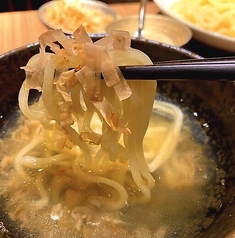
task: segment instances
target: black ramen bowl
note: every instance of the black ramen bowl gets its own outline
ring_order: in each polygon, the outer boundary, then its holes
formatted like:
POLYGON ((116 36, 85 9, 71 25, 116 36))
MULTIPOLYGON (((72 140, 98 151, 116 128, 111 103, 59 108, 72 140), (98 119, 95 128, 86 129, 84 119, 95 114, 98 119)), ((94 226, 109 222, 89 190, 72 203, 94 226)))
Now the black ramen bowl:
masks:
MULTIPOLYGON (((235 86, 233 82, 228 82, 197 80, 193 81, 178 81, 158 82, 157 93, 157 97, 179 103, 188 108, 189 111, 198 113, 196 115, 192 113, 191 117, 196 117, 204 132, 198 131, 198 136, 200 139, 200 134, 206 132, 211 139, 214 148, 216 152, 213 163, 216 169, 225 171, 216 181, 215 191, 213 192, 214 200, 220 205, 216 208, 213 206, 207 208, 206 217, 202 218, 201 225, 197 229, 196 235, 190 236, 190 230, 185 237, 225 237, 230 234, 235 233, 235 204, 234 200, 235 190, 235 86)), ((20 67, 26 65, 28 59, 39 51, 39 44, 35 43, 9 52, 0 56, 0 116, 1 136, 3 136, 5 126, 11 116, 18 107, 18 93, 21 85, 24 79, 24 71, 20 67)), ((200 58, 199 56, 183 49, 166 45, 151 41, 139 40, 132 40, 132 47, 142 50, 154 61, 194 58, 200 58)), ((17 237, 34 237, 21 234, 21 229, 14 223, 10 220, 4 209, 3 202, 0 205, 0 220, 7 230, 8 230, 17 237)), ((97 40, 100 36, 93 36, 93 40, 97 40)), ((4 230, 0 226, 0 233, 4 230)), ((177 234, 169 237, 178 237, 177 234)), ((186 191, 185 196, 188 196, 186 191)))

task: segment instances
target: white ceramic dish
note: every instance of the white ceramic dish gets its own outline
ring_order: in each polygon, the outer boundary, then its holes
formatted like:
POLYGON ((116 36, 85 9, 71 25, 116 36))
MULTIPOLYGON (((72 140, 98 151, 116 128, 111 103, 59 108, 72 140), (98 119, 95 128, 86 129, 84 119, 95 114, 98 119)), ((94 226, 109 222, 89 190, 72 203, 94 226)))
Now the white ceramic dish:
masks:
MULTIPOLYGON (((147 39, 159 41, 159 42, 175 46, 182 46, 188 42, 192 38, 192 33, 190 29, 184 25, 166 16, 160 15, 147 14, 145 17, 144 28, 144 38, 147 39)), ((119 19, 107 25, 106 29, 107 33, 111 33, 114 30, 124 30, 129 31, 133 37, 135 32, 138 28, 138 15, 131 15, 131 16, 119 19)))
POLYGON ((191 28, 193 33, 193 37, 199 41, 216 48, 227 51, 234 52, 235 52, 235 38, 215 33, 202 28, 195 25, 185 20, 171 10, 170 7, 171 4, 177 1, 178 0, 154 0, 154 1, 161 11, 163 13, 180 22, 191 28))
POLYGON ((72 34, 74 30, 76 30, 82 23, 88 33, 105 33, 105 29, 106 25, 116 19, 116 12, 106 4, 100 1, 86 0, 70 0, 58 1, 54 0, 46 3, 41 6, 38 10, 38 14, 39 18, 48 28, 53 29, 62 29, 64 33, 68 34, 72 34), (55 14, 53 18, 51 17, 52 11, 54 15, 55 14), (68 6, 70 8, 68 11, 68 6))

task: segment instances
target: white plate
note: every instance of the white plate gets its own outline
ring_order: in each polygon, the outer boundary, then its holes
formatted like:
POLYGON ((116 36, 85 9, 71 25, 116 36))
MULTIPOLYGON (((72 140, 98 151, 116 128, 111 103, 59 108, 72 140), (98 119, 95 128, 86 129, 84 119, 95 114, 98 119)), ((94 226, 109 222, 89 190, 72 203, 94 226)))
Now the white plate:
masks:
POLYGON ((193 33, 193 37, 199 41, 216 48, 227 51, 234 52, 235 52, 235 38, 227 36, 210 31, 207 30, 197 26, 185 20, 171 10, 170 7, 171 4, 177 1, 178 0, 153 0, 159 8, 161 12, 175 19, 189 27, 192 31, 193 33))
MULTIPOLYGON (((88 33, 105 33, 105 28, 107 24, 111 22, 112 21, 107 22, 106 21, 106 20, 99 21, 101 19, 106 16, 107 16, 113 19, 111 20, 116 20, 116 12, 106 4, 104 2, 93 0, 64 0, 64 2, 70 4, 73 8, 79 6, 73 13, 79 13, 80 15, 80 7, 82 8, 81 12, 84 14, 85 12, 83 11, 88 10, 93 11, 93 16, 89 18, 87 22, 82 22, 88 33), (90 25, 93 21, 95 25, 98 21, 99 23, 98 26, 97 31, 89 31, 86 26, 86 24, 90 25), (97 11, 102 14, 98 14, 94 15, 94 12, 98 12, 97 11), (100 19, 98 19, 99 17, 100 15, 100 19)), ((75 19, 77 20, 76 25, 78 22, 78 25, 72 27, 72 22, 69 22, 69 27, 74 28, 72 29, 68 29, 68 26, 66 29, 66 25, 68 25, 68 22, 56 23, 50 20, 48 13, 50 10, 58 8, 58 4, 62 3, 61 2, 61 1, 54 0, 46 3, 41 6, 38 10, 38 14, 39 18, 42 22, 46 26, 51 29, 62 29, 64 33, 68 34, 72 34, 81 24, 80 23, 80 19, 75 19)), ((61 14, 66 12, 61 9, 61 14)), ((72 16, 74 15, 69 15, 72 16)), ((64 21, 64 16, 63 19, 64 21)))

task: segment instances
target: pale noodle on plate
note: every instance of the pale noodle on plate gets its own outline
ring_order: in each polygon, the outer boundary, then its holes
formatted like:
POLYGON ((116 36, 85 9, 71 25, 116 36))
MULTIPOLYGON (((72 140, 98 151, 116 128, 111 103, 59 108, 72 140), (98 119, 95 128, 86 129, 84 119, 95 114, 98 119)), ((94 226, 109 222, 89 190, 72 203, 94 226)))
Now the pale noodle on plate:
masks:
POLYGON ((175 2, 171 4, 171 9, 179 15, 184 19, 202 28, 213 32, 232 37, 235 37, 235 28, 234 24, 235 20, 235 0, 189 0, 191 1, 185 0, 180 0, 175 2))

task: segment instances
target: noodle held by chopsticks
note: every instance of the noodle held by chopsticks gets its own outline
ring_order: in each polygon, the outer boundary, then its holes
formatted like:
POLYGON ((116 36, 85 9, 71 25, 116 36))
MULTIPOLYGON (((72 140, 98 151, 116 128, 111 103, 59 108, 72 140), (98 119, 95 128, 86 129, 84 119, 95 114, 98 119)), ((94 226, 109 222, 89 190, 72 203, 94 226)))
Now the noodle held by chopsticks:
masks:
POLYGON ((111 35, 93 43, 82 25, 74 33, 74 38, 67 38, 61 30, 54 30, 46 32, 39 37, 40 47, 40 53, 33 57, 24 68, 26 77, 19 94, 19 103, 21 111, 30 119, 40 121, 42 128, 42 135, 49 150, 56 151, 55 155, 49 153, 49 158, 39 158, 27 155, 30 151, 24 154, 25 149, 19 154, 15 163, 15 168, 26 181, 28 174, 24 172, 24 168, 30 168, 34 165, 44 167, 43 160, 49 166, 53 165, 52 161, 59 165, 70 166, 74 174, 87 183, 97 183, 112 187, 120 195, 115 199, 109 199, 102 196, 93 196, 89 198, 90 202, 98 206, 104 205, 115 210, 124 206, 128 199, 127 191, 124 186, 114 179, 105 176, 99 171, 106 171, 114 163, 118 163, 123 169, 123 174, 127 173, 126 161, 123 165, 119 160, 128 161, 132 177, 142 196, 141 200, 146 201, 150 199, 150 191, 154 186, 155 182, 150 172, 144 156, 142 144, 152 110, 153 102, 155 98, 156 82, 152 80, 134 81, 127 83, 118 66, 128 64, 153 64, 148 56, 142 52, 130 47, 131 39, 129 33, 116 31, 111 35), (32 88, 42 92, 37 102, 29 107, 28 102, 29 92, 32 88), (67 148, 71 150, 71 162, 66 163, 67 148), (56 156, 64 154, 65 159, 61 161, 56 156), (53 53, 45 52, 48 45, 53 53), (97 124, 98 131, 93 127, 97 124), (87 171, 93 171, 88 176, 87 171), (104 79, 101 80, 101 73, 104 79))

